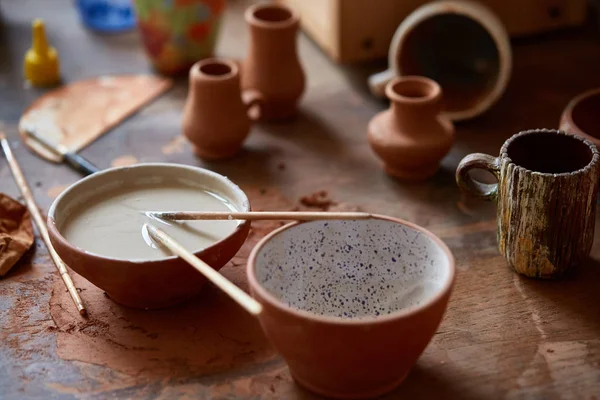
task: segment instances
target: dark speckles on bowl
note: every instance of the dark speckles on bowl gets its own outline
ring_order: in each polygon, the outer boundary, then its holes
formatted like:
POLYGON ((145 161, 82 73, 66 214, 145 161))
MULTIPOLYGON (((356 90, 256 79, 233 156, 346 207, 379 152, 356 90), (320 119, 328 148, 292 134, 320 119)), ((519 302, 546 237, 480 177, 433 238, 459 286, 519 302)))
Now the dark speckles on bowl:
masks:
POLYGON ((434 296, 448 278, 448 259, 443 250, 429 236, 390 221, 380 220, 361 221, 317 221, 300 225, 293 229, 285 231, 263 246, 256 259, 256 276, 259 283, 273 296, 288 306, 320 315, 351 318, 388 314, 401 309, 419 305, 434 296), (429 258, 434 262, 426 263, 429 258))

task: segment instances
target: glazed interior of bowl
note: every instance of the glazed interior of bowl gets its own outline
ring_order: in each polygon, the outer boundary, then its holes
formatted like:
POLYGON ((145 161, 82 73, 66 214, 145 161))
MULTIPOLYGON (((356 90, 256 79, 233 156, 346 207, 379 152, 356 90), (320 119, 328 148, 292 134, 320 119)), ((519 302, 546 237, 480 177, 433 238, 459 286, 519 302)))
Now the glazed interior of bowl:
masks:
POLYGON ((249 205, 247 197, 237 186, 221 175, 199 168, 173 164, 140 164, 132 167, 116 168, 94 174, 74 184, 58 197, 52 206, 49 215, 55 221, 59 234, 74 247, 97 256, 121 260, 159 260, 173 256, 168 250, 156 244, 148 234, 144 224, 151 223, 162 229, 191 251, 196 252, 216 244, 234 233, 240 221, 231 220, 221 221, 163 221, 150 216, 144 211, 248 211, 249 205))
POLYGON ((317 221, 293 225, 273 236, 257 252, 253 267, 257 283, 270 295, 278 301, 292 308, 323 316, 347 319, 381 316, 403 310, 425 305, 450 284, 453 273, 453 260, 449 251, 439 240, 419 228, 384 219, 372 219, 357 221, 317 221))
POLYGON ((500 74, 500 55, 495 41, 483 26, 467 16, 456 14, 444 14, 433 16, 421 22, 410 30, 403 41, 402 49, 399 53, 398 60, 399 69, 403 75, 417 75, 426 76, 438 82, 444 91, 444 109, 449 112, 468 110, 488 96, 495 86, 500 74))
POLYGON ((574 105, 571 114, 571 118, 573 122, 580 131, 596 139, 600 140, 600 91, 599 91, 582 99, 574 105))

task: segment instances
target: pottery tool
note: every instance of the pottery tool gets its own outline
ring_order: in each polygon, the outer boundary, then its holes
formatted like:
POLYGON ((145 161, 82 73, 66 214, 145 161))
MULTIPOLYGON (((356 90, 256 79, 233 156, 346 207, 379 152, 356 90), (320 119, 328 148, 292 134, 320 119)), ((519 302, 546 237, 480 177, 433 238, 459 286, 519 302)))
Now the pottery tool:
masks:
POLYGON ((118 75, 116 76, 104 76, 70 83, 47 93, 35 100, 22 115, 19 124, 19 132, 24 143, 35 153, 49 161, 59 163, 63 161, 62 157, 41 144, 26 133, 28 127, 34 126, 36 134, 55 146, 62 145, 70 152, 76 153, 128 117, 172 86, 172 80, 152 75, 118 75))
POLYGON ((188 212, 180 212, 162 211, 160 212, 146 212, 147 215, 166 220, 262 220, 292 220, 303 221, 326 220, 353 220, 368 219, 372 217, 371 213, 357 212, 188 212))
POLYGON ((162 230, 150 224, 144 224, 151 237, 187 262, 202 274, 216 286, 227 294, 241 306, 253 315, 257 315, 261 313, 262 309, 262 305, 232 283, 203 261, 187 250, 162 230))
POLYGON ((68 150, 64 145, 60 144, 54 145, 42 136, 38 135, 33 127, 25 127, 25 132, 28 136, 34 139, 56 155, 61 157, 62 160, 75 170, 85 175, 89 175, 99 171, 99 168, 83 157, 75 153, 68 150))
POLYGON ((38 229, 40 235, 48 248, 49 253, 55 264, 78 310, 81 315, 86 315, 86 310, 74 284, 69 274, 65 264, 55 251, 53 247, 48 234, 47 227, 35 202, 33 195, 30 190, 25 177, 16 159, 13 154, 9 144, 3 132, 0 132, 0 142, 6 157, 15 181, 21 192, 25 200, 28 209, 38 229))

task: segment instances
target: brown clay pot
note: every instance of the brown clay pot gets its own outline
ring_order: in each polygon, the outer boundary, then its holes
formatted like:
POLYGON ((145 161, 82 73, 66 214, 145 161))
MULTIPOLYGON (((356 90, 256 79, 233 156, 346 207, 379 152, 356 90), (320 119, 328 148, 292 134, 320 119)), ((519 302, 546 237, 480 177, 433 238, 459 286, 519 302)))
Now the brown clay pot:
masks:
POLYGON ((297 104, 304 90, 305 84, 305 76, 297 54, 296 37, 299 24, 299 16, 293 9, 277 4, 257 4, 248 8, 245 13, 245 18, 250 30, 250 43, 247 56, 243 63, 242 74, 242 83, 244 88, 255 89, 263 96, 264 102, 261 107, 261 120, 272 121, 288 119, 296 114, 297 104))
POLYGON ((440 114, 442 107, 442 90, 437 83, 428 78, 415 76, 407 76, 393 79, 386 87, 386 94, 391 103, 390 108, 376 115, 370 122, 368 126, 368 139, 372 148, 383 161, 386 172, 394 177, 410 180, 422 180, 434 175, 438 169, 440 161, 449 152, 454 140, 454 128, 450 120, 440 114))
MULTIPOLYGON (((93 174, 75 183, 65 190, 53 203, 48 213, 48 229, 51 241, 56 251, 69 267, 98 287, 104 290, 111 299, 120 304, 130 307, 144 309, 165 308, 187 300, 199 292, 206 280, 202 275, 179 257, 172 256, 154 260, 126 260, 101 256, 87 252, 69 243, 61 233, 61 228, 75 205, 85 201, 105 189, 109 190, 125 185, 134 185, 152 178, 154 182, 171 182, 179 180, 205 187, 227 198, 239 211, 250 211, 250 204, 244 192, 236 185, 223 176, 201 168, 176 164, 151 163, 110 169, 93 174)), ((244 243, 250 228, 250 223, 246 221, 238 226, 236 230, 228 236, 195 254, 217 271, 232 258, 244 243)))
POLYGON ((264 306, 258 319, 269 340, 286 361, 293 377, 301 385, 328 398, 353 399, 378 397, 401 384, 437 330, 445 312, 454 282, 455 271, 454 258, 445 244, 431 233, 416 225, 390 217, 374 215, 370 220, 354 221, 318 221, 289 224, 267 235, 252 250, 246 267, 251 294, 264 306))
POLYGON ((585 92, 572 99, 563 112, 560 121, 560 129, 564 131, 578 135, 587 139, 594 143, 600 149, 600 88, 596 88, 585 92))
POLYGON ((239 69, 234 61, 222 59, 208 59, 195 63, 190 70, 189 77, 189 91, 183 114, 183 133, 193 145, 194 153, 202 159, 220 159, 232 157, 239 151, 251 128, 251 119, 248 114, 248 110, 253 106, 259 104, 261 96, 253 91, 246 91, 241 95, 239 69))

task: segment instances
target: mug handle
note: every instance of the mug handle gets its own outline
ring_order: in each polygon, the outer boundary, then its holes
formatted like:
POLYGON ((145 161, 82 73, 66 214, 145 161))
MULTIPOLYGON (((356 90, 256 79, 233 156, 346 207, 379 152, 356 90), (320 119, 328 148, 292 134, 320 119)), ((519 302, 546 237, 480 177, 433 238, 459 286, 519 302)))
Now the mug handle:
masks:
POLYGON ((252 89, 247 89, 242 91, 242 100, 246 107, 247 112, 249 118, 253 121, 257 121, 261 116, 261 112, 260 108, 264 101, 264 97, 261 93, 256 90, 252 89), (256 111, 253 110, 256 109, 256 111))
POLYGON ((498 189, 498 184, 486 184, 473 179, 469 174, 470 169, 482 169, 487 171, 494 175, 499 181, 500 170, 499 159, 483 153, 473 153, 463 158, 459 164, 456 173, 456 181, 460 189, 484 200, 496 200, 498 189))

